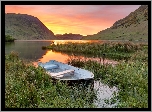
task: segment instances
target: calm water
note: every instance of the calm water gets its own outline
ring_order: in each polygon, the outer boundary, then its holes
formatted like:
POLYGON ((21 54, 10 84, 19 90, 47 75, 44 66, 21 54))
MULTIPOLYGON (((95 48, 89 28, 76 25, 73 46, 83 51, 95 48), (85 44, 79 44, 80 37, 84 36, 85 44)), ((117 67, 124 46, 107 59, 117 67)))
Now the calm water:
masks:
MULTIPOLYGON (((42 50, 42 46, 47 46, 51 44, 52 42, 53 41, 46 40, 44 41, 16 41, 13 43, 5 43, 5 54, 7 54, 11 52, 11 51, 15 51, 19 53, 19 57, 23 58, 24 59, 32 61, 36 66, 37 64, 37 62, 48 62, 50 60, 56 60, 60 62, 66 63, 68 58, 72 56, 72 54, 68 54, 59 52, 55 52, 51 50, 42 50)), ((105 104, 104 99, 112 97, 112 94, 115 90, 117 93, 117 88, 113 87, 114 88, 109 88, 108 86, 103 84, 98 81, 95 81, 94 84, 94 89, 97 90, 98 90, 98 96, 97 94, 98 101, 95 101, 95 104, 99 107, 111 107, 111 105, 109 105, 105 104)), ((60 40, 54 40, 54 43, 57 44, 61 43, 63 44, 67 42, 75 42, 79 43, 94 42, 98 42, 102 43, 104 41, 90 41, 70 40, 66 41, 60 40)), ((112 60, 106 60, 107 64, 108 63, 116 64, 116 62, 112 60)), ((90 58, 93 60, 99 61, 99 60, 95 58, 90 58)), ((83 58, 85 57, 81 56, 79 57, 83 58)))
MULTIPOLYGON (((50 60, 56 60, 60 62, 66 63, 68 58, 72 57, 73 56, 72 54, 68 54, 59 52, 57 52, 50 50, 42 50, 42 46, 47 46, 51 44, 53 42, 49 40, 42 41, 38 40, 39 41, 33 41, 29 40, 23 41, 19 41, 19 40, 12 43, 5 43, 5 54, 7 54, 11 52, 12 51, 14 51, 18 52, 19 56, 20 57, 24 59, 32 61, 36 66, 37 62, 48 62, 50 60)), ((80 40, 53 40, 54 44, 61 44, 61 43, 63 44, 67 42, 83 43, 90 42, 88 43, 94 42, 98 42, 102 43, 105 41, 96 41, 98 40, 91 41, 85 40, 87 41, 83 40, 84 41, 80 40)), ((105 62, 106 63, 117 64, 117 62, 115 61, 106 59, 105 62)), ((99 62, 99 58, 86 58, 89 59, 95 60, 99 62)), ((85 57, 81 55, 81 56, 78 57, 81 58, 83 59, 87 57, 85 57)), ((100 62, 101 63, 103 63, 101 59, 100 62)))

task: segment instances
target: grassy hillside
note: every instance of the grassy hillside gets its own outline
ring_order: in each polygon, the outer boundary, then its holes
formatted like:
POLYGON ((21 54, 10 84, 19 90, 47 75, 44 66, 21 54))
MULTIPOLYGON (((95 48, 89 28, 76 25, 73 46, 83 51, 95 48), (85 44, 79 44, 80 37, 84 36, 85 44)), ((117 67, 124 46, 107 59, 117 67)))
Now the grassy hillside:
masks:
POLYGON ((97 39, 108 40, 138 40, 142 41, 146 40, 147 42, 148 38, 148 7, 147 5, 143 5, 138 8, 138 9, 133 12, 132 12, 126 17, 115 22, 112 27, 111 27, 99 32, 99 33, 93 35, 85 36, 82 38, 88 40, 92 39, 99 40, 97 39))
POLYGON ((53 32, 50 31, 38 18, 30 15, 24 14, 20 14, 8 13, 6 14, 5 15, 5 35, 10 35, 17 39, 22 40, 26 40, 43 39, 56 39, 56 38, 53 33, 53 32))

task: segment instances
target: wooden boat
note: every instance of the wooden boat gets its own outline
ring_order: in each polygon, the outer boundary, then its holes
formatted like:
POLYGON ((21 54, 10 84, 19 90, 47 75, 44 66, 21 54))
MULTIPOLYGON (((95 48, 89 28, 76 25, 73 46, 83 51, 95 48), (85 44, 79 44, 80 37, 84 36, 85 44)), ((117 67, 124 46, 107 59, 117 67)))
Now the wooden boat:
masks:
POLYGON ((75 83, 76 81, 76 83, 79 82, 79 83, 84 82, 88 82, 86 83, 90 82, 89 83, 93 81, 94 77, 94 74, 91 72, 87 70, 76 67, 66 64, 59 62, 55 60, 50 60, 49 62, 43 63, 39 62, 38 65, 42 67, 46 70, 47 74, 51 76, 54 79, 64 81, 71 81, 75 83))

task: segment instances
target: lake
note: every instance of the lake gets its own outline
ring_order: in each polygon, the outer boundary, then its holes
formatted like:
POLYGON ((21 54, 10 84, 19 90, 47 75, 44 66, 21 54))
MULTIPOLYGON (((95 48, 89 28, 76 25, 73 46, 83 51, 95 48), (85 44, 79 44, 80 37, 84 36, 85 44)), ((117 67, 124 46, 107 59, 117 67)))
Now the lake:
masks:
MULTIPOLYGON (((37 62, 48 62, 50 60, 56 60, 63 63, 66 63, 68 58, 69 58, 74 55, 72 54, 67 54, 65 53, 57 52, 50 50, 42 50, 42 46, 47 46, 51 44, 52 42, 52 40, 40 40, 34 41, 28 40, 24 41, 18 40, 13 43, 5 43, 5 54, 7 54, 11 52, 11 51, 15 51, 18 52, 19 56, 20 57, 27 60, 32 61, 36 66, 37 62)), ((102 43, 105 41, 90 40, 92 41, 86 40, 87 41, 83 40, 84 41, 80 40, 53 40, 54 44, 63 44, 67 42, 83 43, 90 42, 88 43, 98 42, 102 43)), ((105 62, 106 63, 116 64, 117 62, 113 60, 106 59, 105 62)), ((99 62, 99 58, 91 58, 92 60, 95 60, 99 62)), ((87 58, 85 57, 81 55, 79 55, 79 57, 83 58, 87 58)), ((100 60, 100 63, 102 63, 102 60, 100 60)), ((89 60, 90 58, 88 58, 89 60)))
MULTIPOLYGON (((19 40, 14 41, 16 42, 9 43, 5 43, 5 54, 9 54, 11 51, 15 51, 18 52, 20 58, 28 60, 33 62, 34 65, 37 65, 38 62, 48 62, 50 60, 56 60, 63 63, 67 63, 67 59, 72 56, 73 56, 72 54, 68 54, 59 52, 57 52, 50 50, 42 50, 42 46, 47 46, 54 42, 54 44, 65 44, 67 42, 84 43, 88 42, 91 43, 95 42, 99 42, 101 43, 106 41, 100 41, 94 40, 96 41, 84 40, 36 40, 38 41, 30 40, 23 41, 19 40)), ((106 85, 105 85, 98 81, 94 81, 94 89, 99 91, 98 92, 97 99, 99 100, 94 103, 100 108, 101 107, 111 107, 111 105, 107 105, 104 101, 105 98, 109 98, 112 97, 112 94, 115 90, 117 93, 117 89, 116 87, 110 88, 106 85)), ((105 62, 107 63, 116 64, 117 62, 113 60, 110 60, 106 59, 105 62)), ((99 62, 102 63, 102 60, 98 61, 100 60, 96 58, 91 58, 91 59, 99 62)), ((86 58, 81 55, 80 56, 82 58, 86 58)), ((88 59, 90 59, 89 57, 88 59)))

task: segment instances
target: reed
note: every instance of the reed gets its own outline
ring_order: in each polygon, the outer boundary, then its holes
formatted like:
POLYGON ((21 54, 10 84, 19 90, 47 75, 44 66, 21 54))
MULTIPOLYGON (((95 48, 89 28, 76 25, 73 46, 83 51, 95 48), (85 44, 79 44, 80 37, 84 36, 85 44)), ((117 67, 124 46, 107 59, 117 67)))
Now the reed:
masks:
POLYGON ((98 57, 96 56, 102 57, 103 54, 106 54, 106 57, 109 58, 117 60, 121 60, 124 59, 126 60, 130 58, 132 53, 136 52, 138 50, 143 49, 144 44, 135 44, 131 42, 113 42, 101 43, 103 44, 99 43, 69 43, 71 42, 64 44, 60 44, 54 45, 56 44, 52 44, 49 46, 42 46, 43 49, 50 49, 56 51, 64 52, 68 53, 83 54, 87 56, 88 55, 92 55, 96 57, 98 57))
MULTIPOLYGON (((117 95, 115 95, 115 97, 109 100, 107 100, 107 103, 113 103, 117 101, 119 101, 116 107, 117 108, 147 108, 148 106, 148 49, 144 48, 145 49, 140 49, 131 55, 131 58, 127 61, 119 61, 119 63, 118 64, 114 66, 105 64, 103 65, 102 65, 95 61, 89 60, 83 60, 79 58, 73 57, 69 58, 68 61, 69 64, 83 68, 88 70, 94 73, 95 77, 95 80, 100 79, 101 79, 101 82, 109 85, 110 86, 115 86, 117 87, 119 91, 117 95)), ((116 45, 119 46, 121 45, 116 45)))
POLYGON ((36 67, 30 63, 27 63, 26 61, 19 59, 17 53, 13 52, 8 55, 5 55, 5 108, 95 108, 95 104, 94 106, 93 101, 96 97, 95 96, 95 91, 88 90, 90 89, 88 88, 84 88, 83 86, 71 87, 67 86, 67 84, 62 82, 58 81, 54 84, 52 78, 48 75, 46 74, 44 69, 40 67, 36 67))

